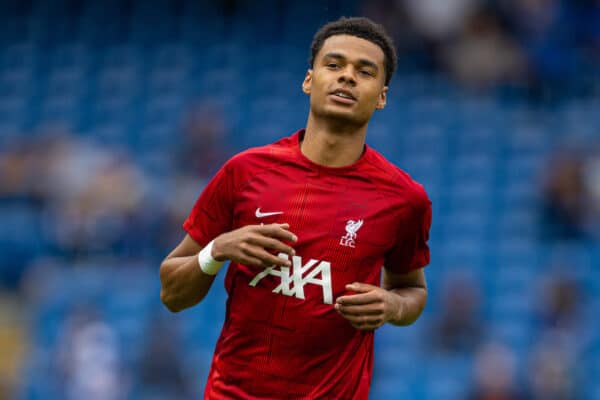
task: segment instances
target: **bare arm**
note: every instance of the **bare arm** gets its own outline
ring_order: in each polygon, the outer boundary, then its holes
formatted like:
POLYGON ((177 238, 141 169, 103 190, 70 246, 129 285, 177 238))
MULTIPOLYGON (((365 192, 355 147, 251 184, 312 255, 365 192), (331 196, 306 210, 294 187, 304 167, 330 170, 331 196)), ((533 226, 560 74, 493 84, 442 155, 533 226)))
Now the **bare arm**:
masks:
POLYGON ((355 327, 361 330, 375 330, 387 322, 396 325, 409 325, 416 321, 425 307, 427 296, 427 291, 424 271, 420 269, 406 274, 399 274, 393 273, 384 268, 382 287, 356 282, 346 286, 347 290, 357 292, 357 294, 342 296, 336 300, 335 309, 355 327))
POLYGON ((425 277, 423 269, 416 270, 407 274, 398 274, 390 272, 384 268, 382 287, 395 295, 395 312, 390 314, 388 322, 394 325, 406 326, 411 324, 416 321, 424 309, 427 301, 427 289, 425 277))
MULTIPOLYGON (((269 251, 282 252, 291 256, 295 254, 294 249, 281 240, 292 242, 297 240, 296 236, 288 230, 289 224, 271 224, 269 225, 249 225, 221 235, 214 239, 212 250, 212 258, 221 261, 232 260, 252 267, 263 268, 274 265, 289 265, 289 261, 276 256, 269 251)), ((201 301, 209 291, 215 277, 205 273, 200 268, 197 255, 202 248, 187 234, 182 242, 172 251, 162 263, 160 268, 161 290, 161 300, 170 311, 177 312, 195 305, 201 301)))
POLYGON ((170 311, 177 312, 194 305, 200 302, 208 292, 216 276, 205 274, 199 267, 197 255, 202 249, 188 234, 182 241, 167 257, 162 263, 160 268, 161 290, 160 294, 161 300, 170 311))

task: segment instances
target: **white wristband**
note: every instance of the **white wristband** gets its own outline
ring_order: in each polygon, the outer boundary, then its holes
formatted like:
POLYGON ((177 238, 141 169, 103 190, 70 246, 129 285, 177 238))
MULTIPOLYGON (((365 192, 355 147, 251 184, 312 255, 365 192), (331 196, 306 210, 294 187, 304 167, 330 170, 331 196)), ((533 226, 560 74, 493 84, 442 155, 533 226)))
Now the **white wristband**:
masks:
POLYGON ((198 260, 201 270, 205 273, 209 275, 216 275, 219 271, 225 262, 223 261, 218 261, 213 258, 211 254, 213 243, 215 241, 212 241, 204 247, 198 254, 198 260))

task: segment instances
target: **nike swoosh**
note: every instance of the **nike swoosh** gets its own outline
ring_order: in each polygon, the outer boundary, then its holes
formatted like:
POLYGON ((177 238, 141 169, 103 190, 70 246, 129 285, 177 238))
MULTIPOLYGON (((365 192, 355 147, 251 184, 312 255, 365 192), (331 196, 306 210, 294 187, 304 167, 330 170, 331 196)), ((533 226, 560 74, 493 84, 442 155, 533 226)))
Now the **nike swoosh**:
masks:
POLYGON ((261 212, 259 207, 258 209, 257 207, 255 214, 256 218, 262 218, 270 216, 278 215, 283 214, 283 211, 271 212, 261 212))

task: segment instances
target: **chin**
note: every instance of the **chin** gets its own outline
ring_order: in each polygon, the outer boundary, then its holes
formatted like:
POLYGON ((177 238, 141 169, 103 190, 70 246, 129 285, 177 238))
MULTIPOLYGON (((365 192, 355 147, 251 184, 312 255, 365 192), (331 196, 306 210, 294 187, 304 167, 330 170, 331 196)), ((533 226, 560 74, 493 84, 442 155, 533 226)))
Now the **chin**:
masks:
POLYGON ((334 112, 325 113, 324 117, 331 121, 342 125, 361 126, 368 122, 358 116, 354 113, 334 112))
POLYGON ((341 123, 346 123, 355 125, 358 124, 362 125, 364 123, 360 117, 354 110, 336 108, 334 109, 327 107, 319 114, 324 118, 337 121, 341 123))

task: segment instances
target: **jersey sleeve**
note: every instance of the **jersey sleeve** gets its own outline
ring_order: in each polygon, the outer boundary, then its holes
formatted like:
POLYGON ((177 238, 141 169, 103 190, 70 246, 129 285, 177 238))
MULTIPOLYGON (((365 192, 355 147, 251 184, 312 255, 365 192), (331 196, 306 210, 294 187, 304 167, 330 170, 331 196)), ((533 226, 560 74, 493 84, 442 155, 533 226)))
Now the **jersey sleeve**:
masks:
POLYGON ((204 189, 195 203, 188 217, 183 224, 184 229, 200 246, 204 246, 220 234, 232 230, 233 222, 234 187, 233 176, 233 168, 230 161, 218 171, 204 189))
POLYGON ((432 213, 431 202, 423 190, 423 192, 400 224, 397 232, 394 246, 386 255, 385 264, 385 268, 391 272, 403 274, 422 268, 430 263, 430 252, 428 244, 430 225, 431 227, 432 213))

